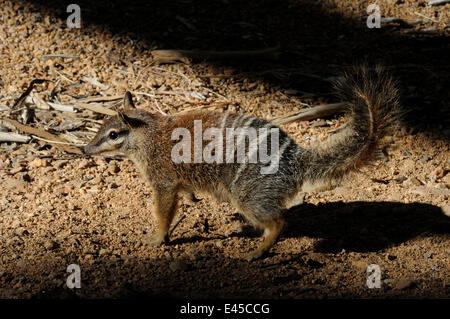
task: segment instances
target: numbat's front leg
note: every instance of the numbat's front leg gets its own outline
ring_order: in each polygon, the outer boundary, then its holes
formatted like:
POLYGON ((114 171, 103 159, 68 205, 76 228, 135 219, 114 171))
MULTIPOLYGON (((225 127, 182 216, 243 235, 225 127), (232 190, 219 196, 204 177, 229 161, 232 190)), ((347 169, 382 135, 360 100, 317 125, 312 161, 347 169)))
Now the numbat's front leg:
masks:
POLYGON ((169 241, 169 229, 176 212, 178 199, 177 192, 176 188, 158 187, 154 187, 155 201, 155 213, 158 223, 158 227, 156 235, 151 239, 151 244, 156 246, 160 245, 169 241))

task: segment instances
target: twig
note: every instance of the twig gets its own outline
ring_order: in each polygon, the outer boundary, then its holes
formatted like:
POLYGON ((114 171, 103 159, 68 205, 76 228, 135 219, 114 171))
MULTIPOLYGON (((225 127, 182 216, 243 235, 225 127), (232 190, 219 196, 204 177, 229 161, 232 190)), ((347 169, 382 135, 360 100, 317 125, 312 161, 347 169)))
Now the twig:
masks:
POLYGON ((427 19, 436 23, 438 23, 440 22, 436 20, 425 15, 418 12, 414 12, 414 14, 415 14, 426 19, 427 19))
POLYGON ((84 76, 81 80, 89 83, 94 86, 98 87, 102 90, 106 90, 110 87, 109 86, 101 83, 96 78, 92 78, 84 76))
POLYGON ((332 115, 343 112, 346 110, 347 103, 342 102, 340 103, 328 104, 316 106, 306 111, 302 111, 291 114, 278 118, 270 120, 276 125, 280 125, 290 123, 296 121, 306 121, 332 115))
MULTIPOLYGON (((18 130, 26 133, 39 136, 46 139, 62 142, 66 142, 61 139, 61 138, 46 131, 22 124, 14 120, 8 118, 4 118, 3 120, 8 122, 15 126, 18 130)), ((55 147, 56 147, 67 153, 82 154, 82 152, 80 149, 72 147, 65 145, 60 145, 56 144, 55 147)))
POLYGON ((65 145, 70 145, 80 147, 86 145, 84 144, 79 144, 67 142, 57 141, 45 139, 35 135, 32 135, 33 138, 44 141, 48 143, 54 144, 65 145))
POLYGON ((101 102, 108 101, 106 102, 112 101, 119 100, 123 98, 123 95, 115 95, 111 96, 95 96, 82 99, 81 99, 77 101, 84 103, 97 102, 101 102))
POLYGON ((49 105, 54 109, 59 111, 66 112, 75 112, 74 107, 69 105, 65 105, 49 102, 45 102, 49 105))
POLYGON ((169 236, 171 236, 173 232, 178 225, 186 216, 187 215, 182 215, 182 217, 181 215, 179 219, 178 217, 178 219, 170 229, 168 233, 169 236))
POLYGON ((44 59, 46 59, 44 60, 51 58, 68 58, 79 59, 79 56, 74 55, 60 54, 47 54, 49 55, 44 55, 40 57, 44 59))

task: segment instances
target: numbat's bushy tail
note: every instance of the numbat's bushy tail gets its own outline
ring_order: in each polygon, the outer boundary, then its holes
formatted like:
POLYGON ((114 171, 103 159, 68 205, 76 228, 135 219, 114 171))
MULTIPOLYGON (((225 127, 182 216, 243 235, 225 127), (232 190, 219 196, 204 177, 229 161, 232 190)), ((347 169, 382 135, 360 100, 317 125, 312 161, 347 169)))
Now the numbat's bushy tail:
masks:
MULTIPOLYGON (((176 212, 179 194, 189 194, 188 198, 193 199, 192 192, 208 193, 217 199, 230 202, 252 225, 264 230, 264 241, 246 258, 250 260, 262 256, 275 242, 284 225, 283 212, 294 203, 299 190, 305 190, 305 184, 329 183, 356 168, 371 158, 380 139, 385 135, 387 128, 397 121, 399 115, 398 92, 395 82, 379 67, 374 68, 358 67, 345 75, 335 86, 343 101, 348 101, 349 123, 320 147, 306 149, 301 147, 285 133, 272 123, 250 115, 202 110, 169 115, 162 115, 135 108, 130 92, 125 94, 124 111, 105 120, 94 139, 84 149, 86 155, 113 151, 123 153, 132 160, 152 187, 155 200, 155 214, 158 221, 158 230, 152 242, 157 245, 167 242, 170 234, 169 230, 176 212), (200 133, 204 136, 211 128, 219 137, 209 155, 217 157, 215 161, 195 161, 196 146, 189 148, 192 144, 190 139, 200 133), (266 173, 268 162, 261 161, 261 153, 257 153, 260 161, 249 161, 264 141, 269 141, 265 148, 270 151, 270 173, 266 173), (225 136, 236 129, 242 129, 235 138, 244 143, 242 148, 239 143, 231 145, 230 154, 225 136), (220 147, 227 144, 226 153, 235 159, 242 150, 246 152, 244 161, 223 162, 225 151, 220 147), (178 154, 182 144, 184 158, 186 145, 187 161, 180 161, 178 154), (258 137, 249 133, 250 129, 263 131, 258 137), (256 143, 258 147, 245 146, 245 140, 256 143), (187 143, 177 141, 180 136, 187 139, 187 143)), ((206 146, 199 155, 208 155, 206 146)))
POLYGON ((373 158, 379 142, 394 125, 399 121, 401 113, 400 111, 397 84, 387 72, 380 66, 370 69, 365 66, 358 66, 349 71, 339 80, 334 85, 337 93, 342 100, 348 102, 348 113, 350 118, 345 127, 331 137, 324 143, 316 148, 308 149, 307 155, 299 159, 307 168, 304 182, 319 183, 328 182, 334 179, 339 179, 349 172, 357 168, 373 158))

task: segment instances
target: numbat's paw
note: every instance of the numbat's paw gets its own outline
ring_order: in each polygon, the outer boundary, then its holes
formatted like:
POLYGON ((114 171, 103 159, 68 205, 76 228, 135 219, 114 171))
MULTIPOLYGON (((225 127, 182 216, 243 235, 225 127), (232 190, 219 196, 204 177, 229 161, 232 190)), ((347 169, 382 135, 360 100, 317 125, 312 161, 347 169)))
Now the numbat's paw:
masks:
POLYGON ((149 242, 150 247, 151 246, 156 246, 154 247, 160 246, 169 242, 168 237, 167 235, 156 235, 152 237, 151 238, 149 242))
POLYGON ((264 251, 261 251, 258 250, 254 251, 248 254, 245 258, 248 262, 253 261, 262 257, 264 253, 264 251))

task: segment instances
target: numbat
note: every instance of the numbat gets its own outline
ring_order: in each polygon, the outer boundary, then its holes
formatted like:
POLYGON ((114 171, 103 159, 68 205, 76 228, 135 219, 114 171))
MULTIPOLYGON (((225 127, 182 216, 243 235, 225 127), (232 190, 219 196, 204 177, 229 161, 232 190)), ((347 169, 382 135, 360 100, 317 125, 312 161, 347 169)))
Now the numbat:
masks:
POLYGON ((283 132, 270 122, 252 116, 201 110, 168 116, 148 112, 134 107, 131 95, 128 91, 124 98, 124 111, 105 120, 97 135, 83 150, 87 155, 113 151, 122 153, 132 160, 148 183, 152 186, 156 208, 155 212, 159 225, 152 244, 159 245, 168 241, 168 232, 176 212, 179 193, 191 195, 196 191, 210 194, 218 200, 230 202, 255 228, 263 230, 264 240, 258 248, 247 256, 248 260, 259 258, 274 245, 284 225, 283 213, 295 199, 296 194, 309 185, 329 185, 373 158, 379 141, 386 133, 388 128, 398 120, 399 114, 398 91, 395 81, 381 68, 356 67, 344 75, 334 86, 341 99, 348 102, 349 122, 325 142, 314 148, 302 148, 283 132), (200 143, 190 140, 180 149, 179 133, 173 134, 181 129, 194 137, 195 121, 201 121, 201 132, 205 143, 205 136, 212 138, 211 130, 221 133, 210 150, 213 157, 218 153, 232 155, 245 154, 242 161, 195 161, 193 156, 200 143), (262 147, 263 143, 271 158, 276 160, 276 169, 264 174, 262 169, 267 168, 268 162, 250 160, 257 152, 253 146, 262 147), (259 135, 257 143, 251 143, 252 136, 246 133, 248 128, 264 129, 268 132, 278 131, 277 139, 263 138, 259 135), (221 151, 220 147, 227 145, 227 129, 243 128, 235 138, 245 142, 233 144, 232 150, 221 151), (178 153, 185 160, 181 161, 174 158, 178 153))

